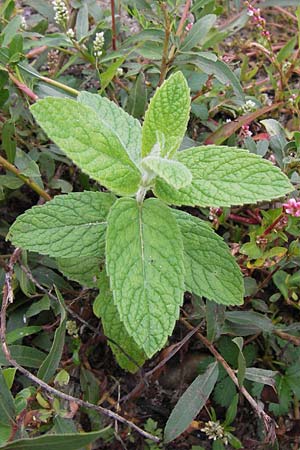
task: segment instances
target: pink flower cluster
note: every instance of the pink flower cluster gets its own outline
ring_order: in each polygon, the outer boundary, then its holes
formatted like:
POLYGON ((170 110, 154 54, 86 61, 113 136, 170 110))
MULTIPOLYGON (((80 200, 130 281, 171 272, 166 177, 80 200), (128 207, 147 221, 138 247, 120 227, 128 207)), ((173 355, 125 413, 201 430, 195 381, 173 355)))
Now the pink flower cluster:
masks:
POLYGON ((287 202, 283 204, 283 206, 285 213, 291 215, 295 217, 300 217, 300 201, 296 201, 296 199, 294 198, 292 198, 287 201, 287 202))
POLYGON ((254 21, 257 25, 261 32, 261 35, 270 41, 270 33, 266 28, 266 23, 265 19, 261 16, 261 12, 260 8, 256 8, 252 6, 250 2, 246 0, 245 4, 247 8, 247 14, 252 17, 254 21))

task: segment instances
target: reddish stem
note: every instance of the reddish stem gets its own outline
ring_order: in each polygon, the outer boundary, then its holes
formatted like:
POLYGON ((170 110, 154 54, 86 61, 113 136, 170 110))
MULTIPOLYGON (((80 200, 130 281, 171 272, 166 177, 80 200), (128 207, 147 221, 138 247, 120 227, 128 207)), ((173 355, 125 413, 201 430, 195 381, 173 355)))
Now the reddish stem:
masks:
POLYGON ((249 218, 241 216, 232 213, 230 214, 229 214, 228 218, 235 221, 236 222, 238 222, 246 224, 258 224, 259 222, 257 218, 249 218))
POLYGON ((111 0, 111 9, 112 27, 112 47, 115 52, 116 49, 116 30, 115 13, 115 4, 114 0, 111 0))
POLYGON ((9 77, 18 88, 19 89, 26 95, 34 101, 34 102, 37 101, 39 97, 27 86, 19 81, 13 74, 9 73, 9 77))
POLYGON ((269 225, 261 235, 260 237, 264 237, 270 233, 283 218, 284 216, 285 218, 285 213, 283 212, 276 218, 273 223, 269 225))

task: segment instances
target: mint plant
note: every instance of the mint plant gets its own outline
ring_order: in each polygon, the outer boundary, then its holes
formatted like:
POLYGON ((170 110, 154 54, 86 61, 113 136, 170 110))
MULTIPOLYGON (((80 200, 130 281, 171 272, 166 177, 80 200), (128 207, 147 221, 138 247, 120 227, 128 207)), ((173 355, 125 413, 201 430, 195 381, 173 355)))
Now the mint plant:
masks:
POLYGON ((158 88, 149 105, 143 125, 112 102, 96 94, 81 92, 76 101, 65 98, 44 98, 31 107, 34 117, 52 140, 87 174, 112 192, 80 192, 57 196, 43 206, 35 206, 17 218, 10 230, 10 238, 16 246, 56 258, 61 269, 68 277, 89 286, 98 285, 100 292, 94 303, 94 312, 102 321, 105 334, 114 341, 111 346, 120 365, 132 372, 164 346, 178 318, 185 290, 224 305, 240 305, 243 301, 243 281, 239 267, 222 239, 212 229, 209 224, 185 212, 174 209, 169 205, 211 206, 220 207, 249 203, 281 197, 294 189, 285 175, 269 162, 244 150, 225 146, 201 146, 178 151, 186 130, 190 108, 189 88, 182 73, 178 71, 158 88), (157 198, 146 198, 152 190, 157 198))

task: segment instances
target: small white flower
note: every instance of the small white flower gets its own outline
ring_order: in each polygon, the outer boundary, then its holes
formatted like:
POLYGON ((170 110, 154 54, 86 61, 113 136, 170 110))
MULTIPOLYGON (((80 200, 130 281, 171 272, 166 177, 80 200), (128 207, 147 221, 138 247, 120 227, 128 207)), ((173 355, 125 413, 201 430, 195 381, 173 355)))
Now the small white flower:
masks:
POLYGON ((69 13, 66 5, 64 0, 53 0, 52 4, 55 11, 55 15, 54 19, 57 24, 64 27, 69 19, 69 13))
POLYGON ((103 52, 102 50, 104 45, 104 32, 100 32, 96 33, 93 44, 93 53, 96 58, 102 57, 101 56, 103 52))
POLYGON ((240 112, 245 113, 252 112, 256 110, 257 108, 257 106, 255 102, 251 100, 247 100, 240 108, 240 112))
POLYGON ((27 30, 28 26, 26 20, 24 16, 21 16, 21 29, 26 30, 27 30))
POLYGON ((220 440, 226 445, 228 444, 228 435, 226 431, 225 431, 223 427, 218 420, 216 422, 210 421, 208 421, 205 427, 200 430, 205 433, 209 439, 216 441, 217 439, 220 440))
POLYGON ((122 76, 124 72, 122 68, 121 67, 117 69, 117 76, 120 77, 122 76))
POLYGON ((75 38, 75 34, 73 29, 71 28, 69 28, 66 33, 67 37, 72 40, 75 38))

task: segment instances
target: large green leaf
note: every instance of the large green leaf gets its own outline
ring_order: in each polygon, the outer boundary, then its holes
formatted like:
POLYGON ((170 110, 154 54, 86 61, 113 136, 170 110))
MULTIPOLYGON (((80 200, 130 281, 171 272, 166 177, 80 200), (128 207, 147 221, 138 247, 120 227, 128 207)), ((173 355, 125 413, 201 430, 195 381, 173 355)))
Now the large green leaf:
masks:
POLYGON ((185 258, 185 271, 186 269, 185 281, 186 289, 195 294, 225 305, 237 305, 242 304, 244 291, 242 275, 240 270, 234 258, 230 253, 228 247, 221 237, 217 235, 209 225, 205 222, 184 212, 174 210, 174 214, 179 225, 183 239, 185 258))
POLYGON ((193 177, 191 185, 178 191, 168 185, 162 180, 158 179, 155 186, 155 194, 160 198, 168 203, 177 205, 220 206, 240 205, 246 203, 251 203, 281 197, 294 189, 285 175, 276 167, 266 160, 245 150, 241 149, 223 146, 201 146, 178 152, 178 160, 189 168, 193 177))
POLYGON ((189 169, 181 163, 175 160, 171 160, 157 156, 153 156, 149 155, 142 160, 142 164, 145 169, 159 176, 175 189, 179 189, 187 186, 191 184, 192 179, 192 175, 189 169))
POLYGON ((49 382, 55 373, 59 365, 62 355, 65 340, 66 322, 67 319, 66 314, 64 300, 61 294, 55 286, 56 294, 59 306, 60 316, 61 314, 60 324, 56 330, 54 336, 53 342, 50 351, 39 369, 37 376, 45 382, 49 382))
POLYGON ((165 443, 167 443, 173 440, 186 430, 186 429, 205 405, 214 387, 217 380, 219 371, 217 361, 209 365, 205 373, 198 376, 183 394, 178 401, 167 422, 164 433, 165 443))
POLYGON ((107 214, 115 200, 114 195, 98 192, 87 192, 74 193, 56 196, 53 200, 41 206, 35 206, 17 218, 17 219, 10 229, 9 237, 16 246, 40 253, 56 257, 103 256, 107 214))
POLYGON ((129 157, 125 149, 116 134, 100 120, 98 115, 93 109, 73 100, 64 98, 49 98, 42 99, 30 108, 35 118, 52 140, 87 174, 111 190, 121 195, 130 195, 136 193, 140 180, 140 173, 129 157))
POLYGON ((178 149, 183 138, 186 130, 190 109, 190 98, 189 89, 186 80, 181 72, 177 72, 167 79, 160 88, 158 88, 150 102, 150 104, 146 113, 142 131, 142 155, 143 157, 149 154, 156 143, 159 142, 161 147, 161 156, 170 156, 178 149))
POLYGON ((118 310, 113 300, 113 296, 109 286, 109 280, 104 270, 100 275, 99 286, 100 292, 93 305, 94 314, 101 319, 105 335, 112 340, 108 342, 114 354, 119 365, 124 369, 134 373, 142 366, 146 358, 144 353, 137 345, 133 339, 127 332, 124 325, 120 320, 118 310), (129 359, 126 355, 130 357, 129 359))
POLYGON ((103 261, 103 259, 95 257, 86 257, 82 258, 57 258, 58 269, 68 278, 81 284, 81 285, 93 288, 98 286, 98 282, 100 275, 100 266, 103 261))
POLYGON ((79 102, 93 109, 97 114, 102 123, 113 132, 112 133, 116 135, 131 159, 138 167, 141 157, 141 126, 138 120, 128 114, 121 108, 113 102, 97 94, 93 94, 86 92, 81 92, 77 99, 79 102))
POLYGON ((113 206, 108 217, 108 225, 106 239, 106 257, 107 269, 114 298, 114 302, 118 309, 121 320, 124 324, 128 333, 135 341, 140 348, 150 357, 164 345, 174 326, 179 314, 179 308, 183 301, 184 279, 183 245, 178 225, 169 208, 157 199, 148 199, 140 206, 134 199, 124 198, 118 200, 113 206))
POLYGON ((103 430, 86 433, 62 434, 52 435, 54 434, 48 434, 37 437, 25 439, 19 439, 0 447, 1 449, 10 450, 63 450, 76 450, 89 445, 92 442, 99 438, 103 434, 107 431, 107 428, 103 429, 103 430))

